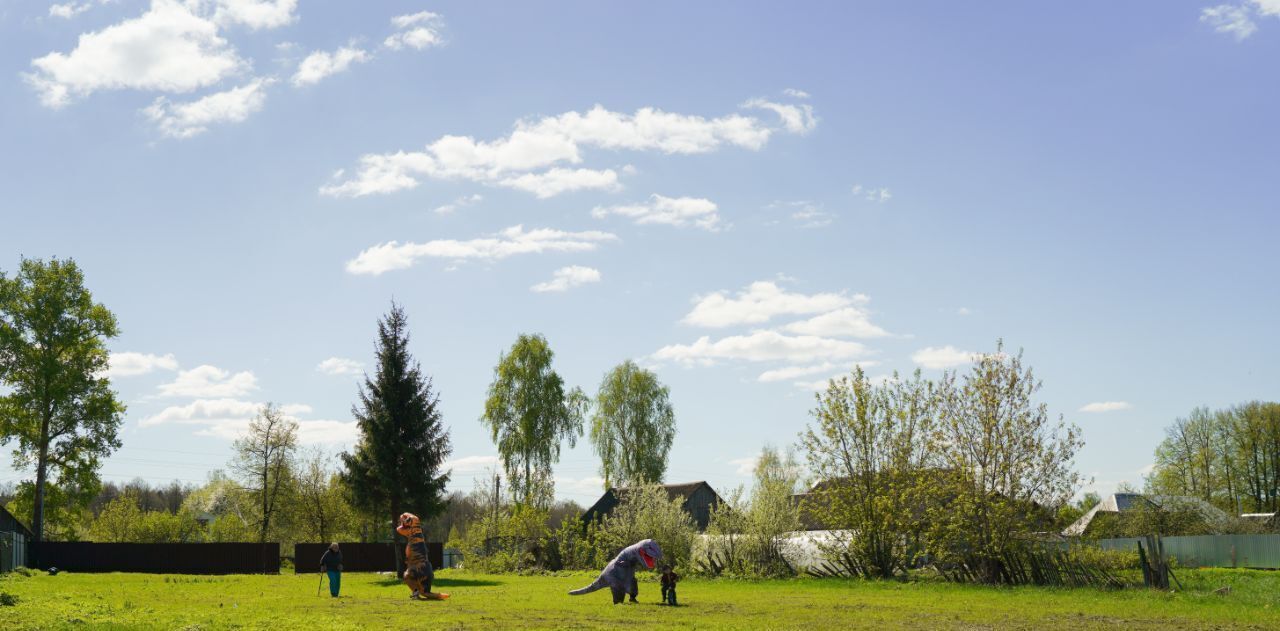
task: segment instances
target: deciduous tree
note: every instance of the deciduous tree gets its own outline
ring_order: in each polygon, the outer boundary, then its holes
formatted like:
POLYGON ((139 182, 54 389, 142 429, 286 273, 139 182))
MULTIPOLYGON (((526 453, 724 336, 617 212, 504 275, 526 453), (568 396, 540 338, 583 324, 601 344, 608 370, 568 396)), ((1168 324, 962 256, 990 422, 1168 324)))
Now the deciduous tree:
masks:
POLYGON ((548 507, 554 495, 550 469, 559 459, 562 442, 567 441, 571 448, 582 433, 583 417, 589 404, 587 396, 578 387, 566 392, 562 378, 552 368, 553 353, 544 337, 536 334, 519 336, 508 353, 502 355, 495 369, 481 420, 488 428, 497 447, 512 495, 521 505, 548 507))
POLYGON ((668 455, 676 433, 674 412, 670 402, 668 388, 661 383, 655 374, 627 360, 607 373, 599 387, 590 433, 590 440, 601 461, 601 471, 606 489, 615 486, 629 486, 662 482, 666 471, 668 455))
POLYGON ((36 540, 44 539, 46 520, 46 495, 51 485, 85 492, 77 498, 87 502, 98 488, 100 461, 122 445, 117 435, 125 409, 111 389, 106 374, 108 355, 105 342, 119 334, 116 318, 104 305, 95 301, 85 286, 83 273, 74 261, 55 259, 48 261, 24 259, 13 278, 0 273, 0 381, 9 391, 0 397, 0 443, 15 442, 15 469, 35 471, 31 499, 31 524, 36 540))

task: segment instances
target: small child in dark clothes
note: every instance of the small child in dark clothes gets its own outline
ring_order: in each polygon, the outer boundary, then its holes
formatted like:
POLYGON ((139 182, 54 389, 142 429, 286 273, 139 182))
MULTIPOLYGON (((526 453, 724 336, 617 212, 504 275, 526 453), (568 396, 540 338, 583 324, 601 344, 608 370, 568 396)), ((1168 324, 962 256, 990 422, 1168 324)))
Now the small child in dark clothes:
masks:
POLYGON ((677 606, 676 593, 676 584, 680 579, 679 575, 675 573, 670 565, 663 565, 663 572, 660 577, 662 598, 662 603, 677 606))

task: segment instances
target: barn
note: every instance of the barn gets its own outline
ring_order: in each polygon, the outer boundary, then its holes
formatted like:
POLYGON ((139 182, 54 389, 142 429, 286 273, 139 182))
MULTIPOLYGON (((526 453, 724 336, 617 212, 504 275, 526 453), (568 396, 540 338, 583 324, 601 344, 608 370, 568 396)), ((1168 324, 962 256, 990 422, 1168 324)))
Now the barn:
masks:
MULTIPOLYGON (((682 509, 689 514, 700 532, 705 531, 710 521, 712 509, 722 502, 721 498, 705 480, 686 483, 660 485, 667 491, 669 498, 673 500, 680 499, 682 509)), ((630 489, 626 488, 610 488, 588 509, 584 512, 581 518, 584 524, 594 521, 598 522, 610 513, 623 500, 630 489)))

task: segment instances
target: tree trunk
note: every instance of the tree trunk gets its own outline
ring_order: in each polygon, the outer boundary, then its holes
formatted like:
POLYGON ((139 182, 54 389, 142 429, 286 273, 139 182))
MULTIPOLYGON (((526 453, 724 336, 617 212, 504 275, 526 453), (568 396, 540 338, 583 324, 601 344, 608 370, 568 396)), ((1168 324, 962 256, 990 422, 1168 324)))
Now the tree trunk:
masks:
POLYGON ((391 508, 391 523, 392 543, 394 551, 396 572, 397 579, 403 577, 403 567, 404 563, 403 556, 403 550, 399 544, 398 535, 396 528, 400 515, 396 513, 394 502, 391 508))
POLYGON ((33 506, 32 530, 36 543, 44 540, 44 511, 45 489, 47 478, 47 462, 44 448, 42 449, 41 456, 37 466, 37 475, 33 506))

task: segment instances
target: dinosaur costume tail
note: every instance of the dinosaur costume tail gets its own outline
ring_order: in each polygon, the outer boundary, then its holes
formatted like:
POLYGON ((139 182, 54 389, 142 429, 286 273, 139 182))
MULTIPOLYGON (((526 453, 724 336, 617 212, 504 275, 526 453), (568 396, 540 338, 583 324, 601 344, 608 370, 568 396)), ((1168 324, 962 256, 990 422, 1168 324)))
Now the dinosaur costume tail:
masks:
POLYGON ((599 577, 596 581, 585 587, 567 592, 571 595, 584 595, 604 588, 608 586, 606 582, 599 577))

